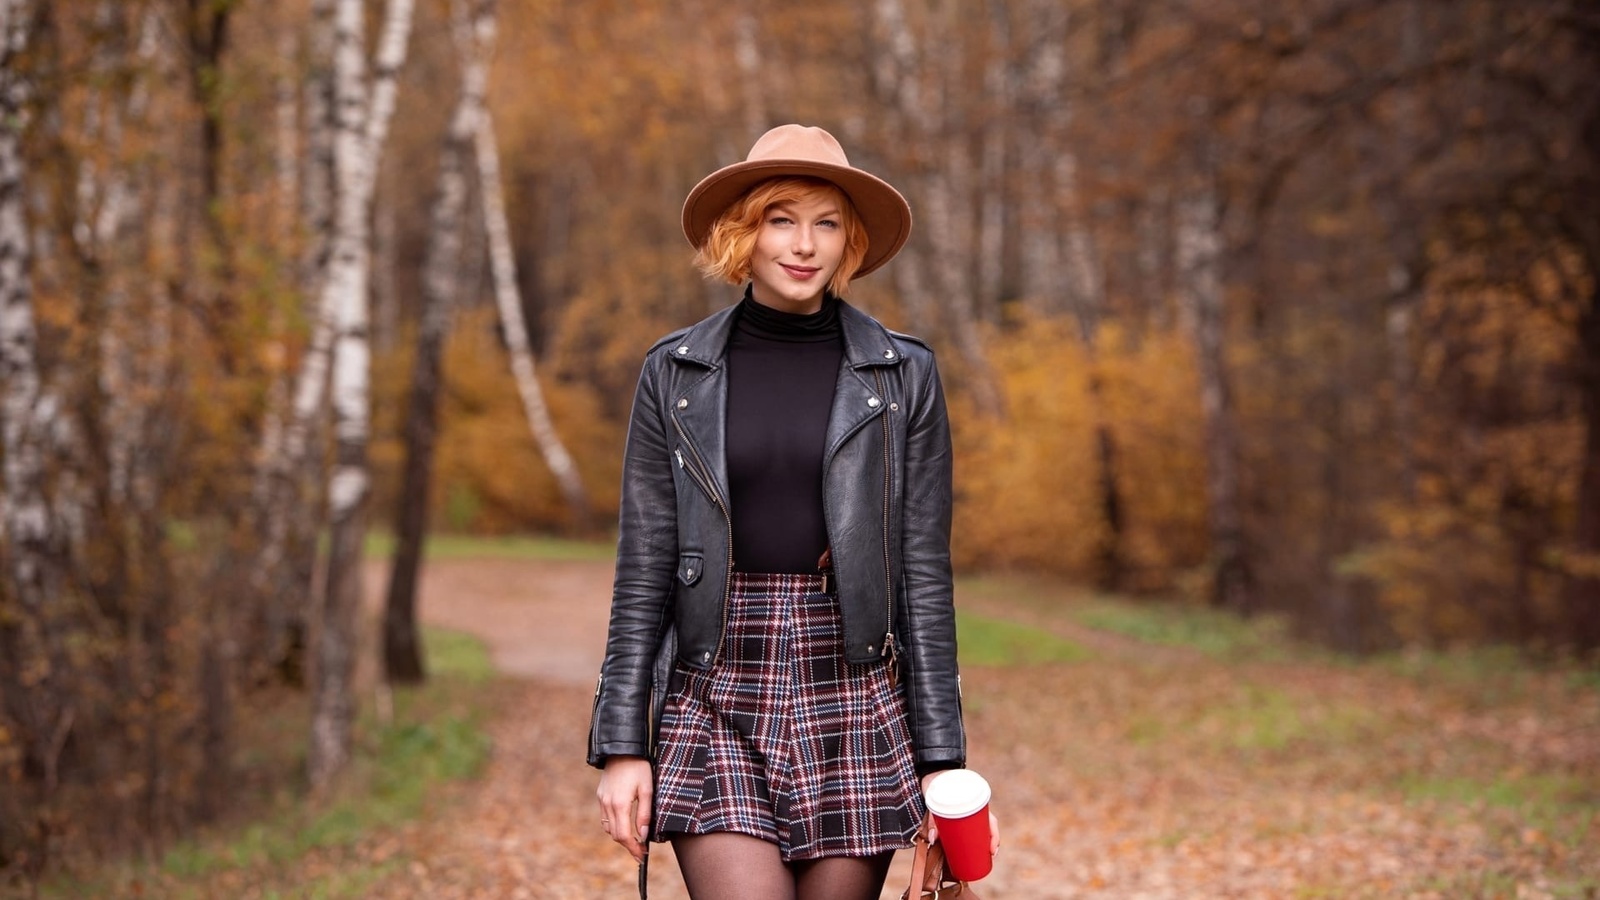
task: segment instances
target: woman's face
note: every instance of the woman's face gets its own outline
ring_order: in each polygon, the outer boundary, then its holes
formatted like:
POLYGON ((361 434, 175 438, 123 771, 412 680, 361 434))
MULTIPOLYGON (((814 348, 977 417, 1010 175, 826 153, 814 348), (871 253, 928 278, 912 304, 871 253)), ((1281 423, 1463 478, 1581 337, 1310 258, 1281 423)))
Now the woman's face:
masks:
POLYGON ((836 201, 819 191, 795 201, 774 204, 767 209, 758 230, 751 266, 754 299, 766 306, 788 312, 803 314, 815 312, 821 308, 824 291, 841 262, 846 244, 840 210, 836 201))

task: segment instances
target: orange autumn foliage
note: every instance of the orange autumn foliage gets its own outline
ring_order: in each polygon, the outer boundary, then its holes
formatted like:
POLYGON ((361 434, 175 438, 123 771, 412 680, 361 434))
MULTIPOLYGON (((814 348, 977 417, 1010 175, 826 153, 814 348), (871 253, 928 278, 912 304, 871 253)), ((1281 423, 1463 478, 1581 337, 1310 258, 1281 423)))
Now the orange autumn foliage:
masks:
POLYGON ((1097 429, 1103 422, 1115 445, 1115 480, 1122 499, 1122 528, 1114 537, 1132 588, 1152 589, 1171 586, 1180 573, 1204 559, 1204 481, 1197 451, 1202 423, 1192 401, 1196 378, 1185 336, 1171 331, 1136 339, 1115 325, 1104 326, 1092 356, 1068 319, 1031 316, 987 343, 1006 402, 1006 422, 980 419, 958 385, 953 386, 952 416, 955 435, 957 501, 953 547, 958 566, 975 569, 1017 567, 1090 580, 1110 525, 1104 516, 1097 429), (1098 395, 1091 391, 1091 378, 1100 384, 1098 395))

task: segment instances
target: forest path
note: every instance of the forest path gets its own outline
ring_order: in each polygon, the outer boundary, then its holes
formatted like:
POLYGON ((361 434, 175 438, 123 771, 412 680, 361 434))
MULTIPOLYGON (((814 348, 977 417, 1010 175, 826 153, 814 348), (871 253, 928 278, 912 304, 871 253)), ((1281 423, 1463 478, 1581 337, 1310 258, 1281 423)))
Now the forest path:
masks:
MULTIPOLYGON (((1226 663, 1183 648, 1158 648, 1087 629, 1033 598, 1008 599, 1005 591, 975 591, 957 605, 982 615, 1026 623, 1091 646, 1094 655, 1086 662, 964 669, 971 764, 993 782, 1006 840, 993 874, 977 887, 986 898, 1078 898, 1566 896, 1562 887, 1600 885, 1600 860, 1581 848, 1600 846, 1600 795, 1590 773, 1600 770, 1600 692, 1528 676, 1491 703, 1473 693, 1372 669, 1321 663, 1226 663), (1476 781, 1522 785, 1560 800, 1534 810, 1449 796, 1476 781)), ((427 623, 472 633, 486 642, 503 678, 498 718, 489 725, 495 751, 483 775, 376 852, 409 862, 373 887, 367 896, 405 898, 622 898, 634 896, 634 865, 600 830, 593 793, 597 774, 582 761, 594 681, 603 647, 612 570, 610 562, 447 560, 427 564, 420 613, 427 623)), ((658 844, 652 859, 651 895, 658 900, 685 899, 669 848, 658 844)), ((898 897, 910 859, 902 852, 882 897, 898 897)), ((385 579, 375 563, 367 580, 374 599, 385 579)))

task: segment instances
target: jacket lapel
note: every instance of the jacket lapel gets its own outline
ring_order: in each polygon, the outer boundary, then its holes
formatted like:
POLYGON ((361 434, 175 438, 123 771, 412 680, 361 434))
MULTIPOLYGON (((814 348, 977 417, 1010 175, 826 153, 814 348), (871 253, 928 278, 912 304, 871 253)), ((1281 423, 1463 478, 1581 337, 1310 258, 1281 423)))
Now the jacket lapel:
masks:
POLYGON ((679 365, 680 378, 673 380, 678 393, 663 399, 669 406, 676 421, 683 427, 688 441, 700 457, 725 503, 730 502, 725 449, 726 421, 727 375, 724 354, 737 306, 730 306, 695 325, 668 349, 670 357, 679 365))
POLYGON ((873 372, 874 368, 899 365, 900 357, 888 332, 874 320, 844 302, 840 304, 840 321, 844 344, 844 353, 827 431, 824 461, 824 472, 842 444, 863 425, 886 413, 891 398, 880 396, 873 372))

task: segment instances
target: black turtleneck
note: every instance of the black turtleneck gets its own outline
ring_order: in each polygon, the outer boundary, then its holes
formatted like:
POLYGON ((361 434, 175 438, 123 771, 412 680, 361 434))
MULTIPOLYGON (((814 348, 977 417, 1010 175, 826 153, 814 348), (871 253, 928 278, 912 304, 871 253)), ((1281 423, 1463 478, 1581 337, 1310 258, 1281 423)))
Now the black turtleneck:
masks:
POLYGON ((843 353, 837 298, 825 297, 821 311, 808 315, 788 313, 756 303, 747 289, 728 343, 727 464, 731 495, 734 561, 740 572, 816 573, 818 559, 828 544, 822 506, 822 466, 826 428, 843 353))

